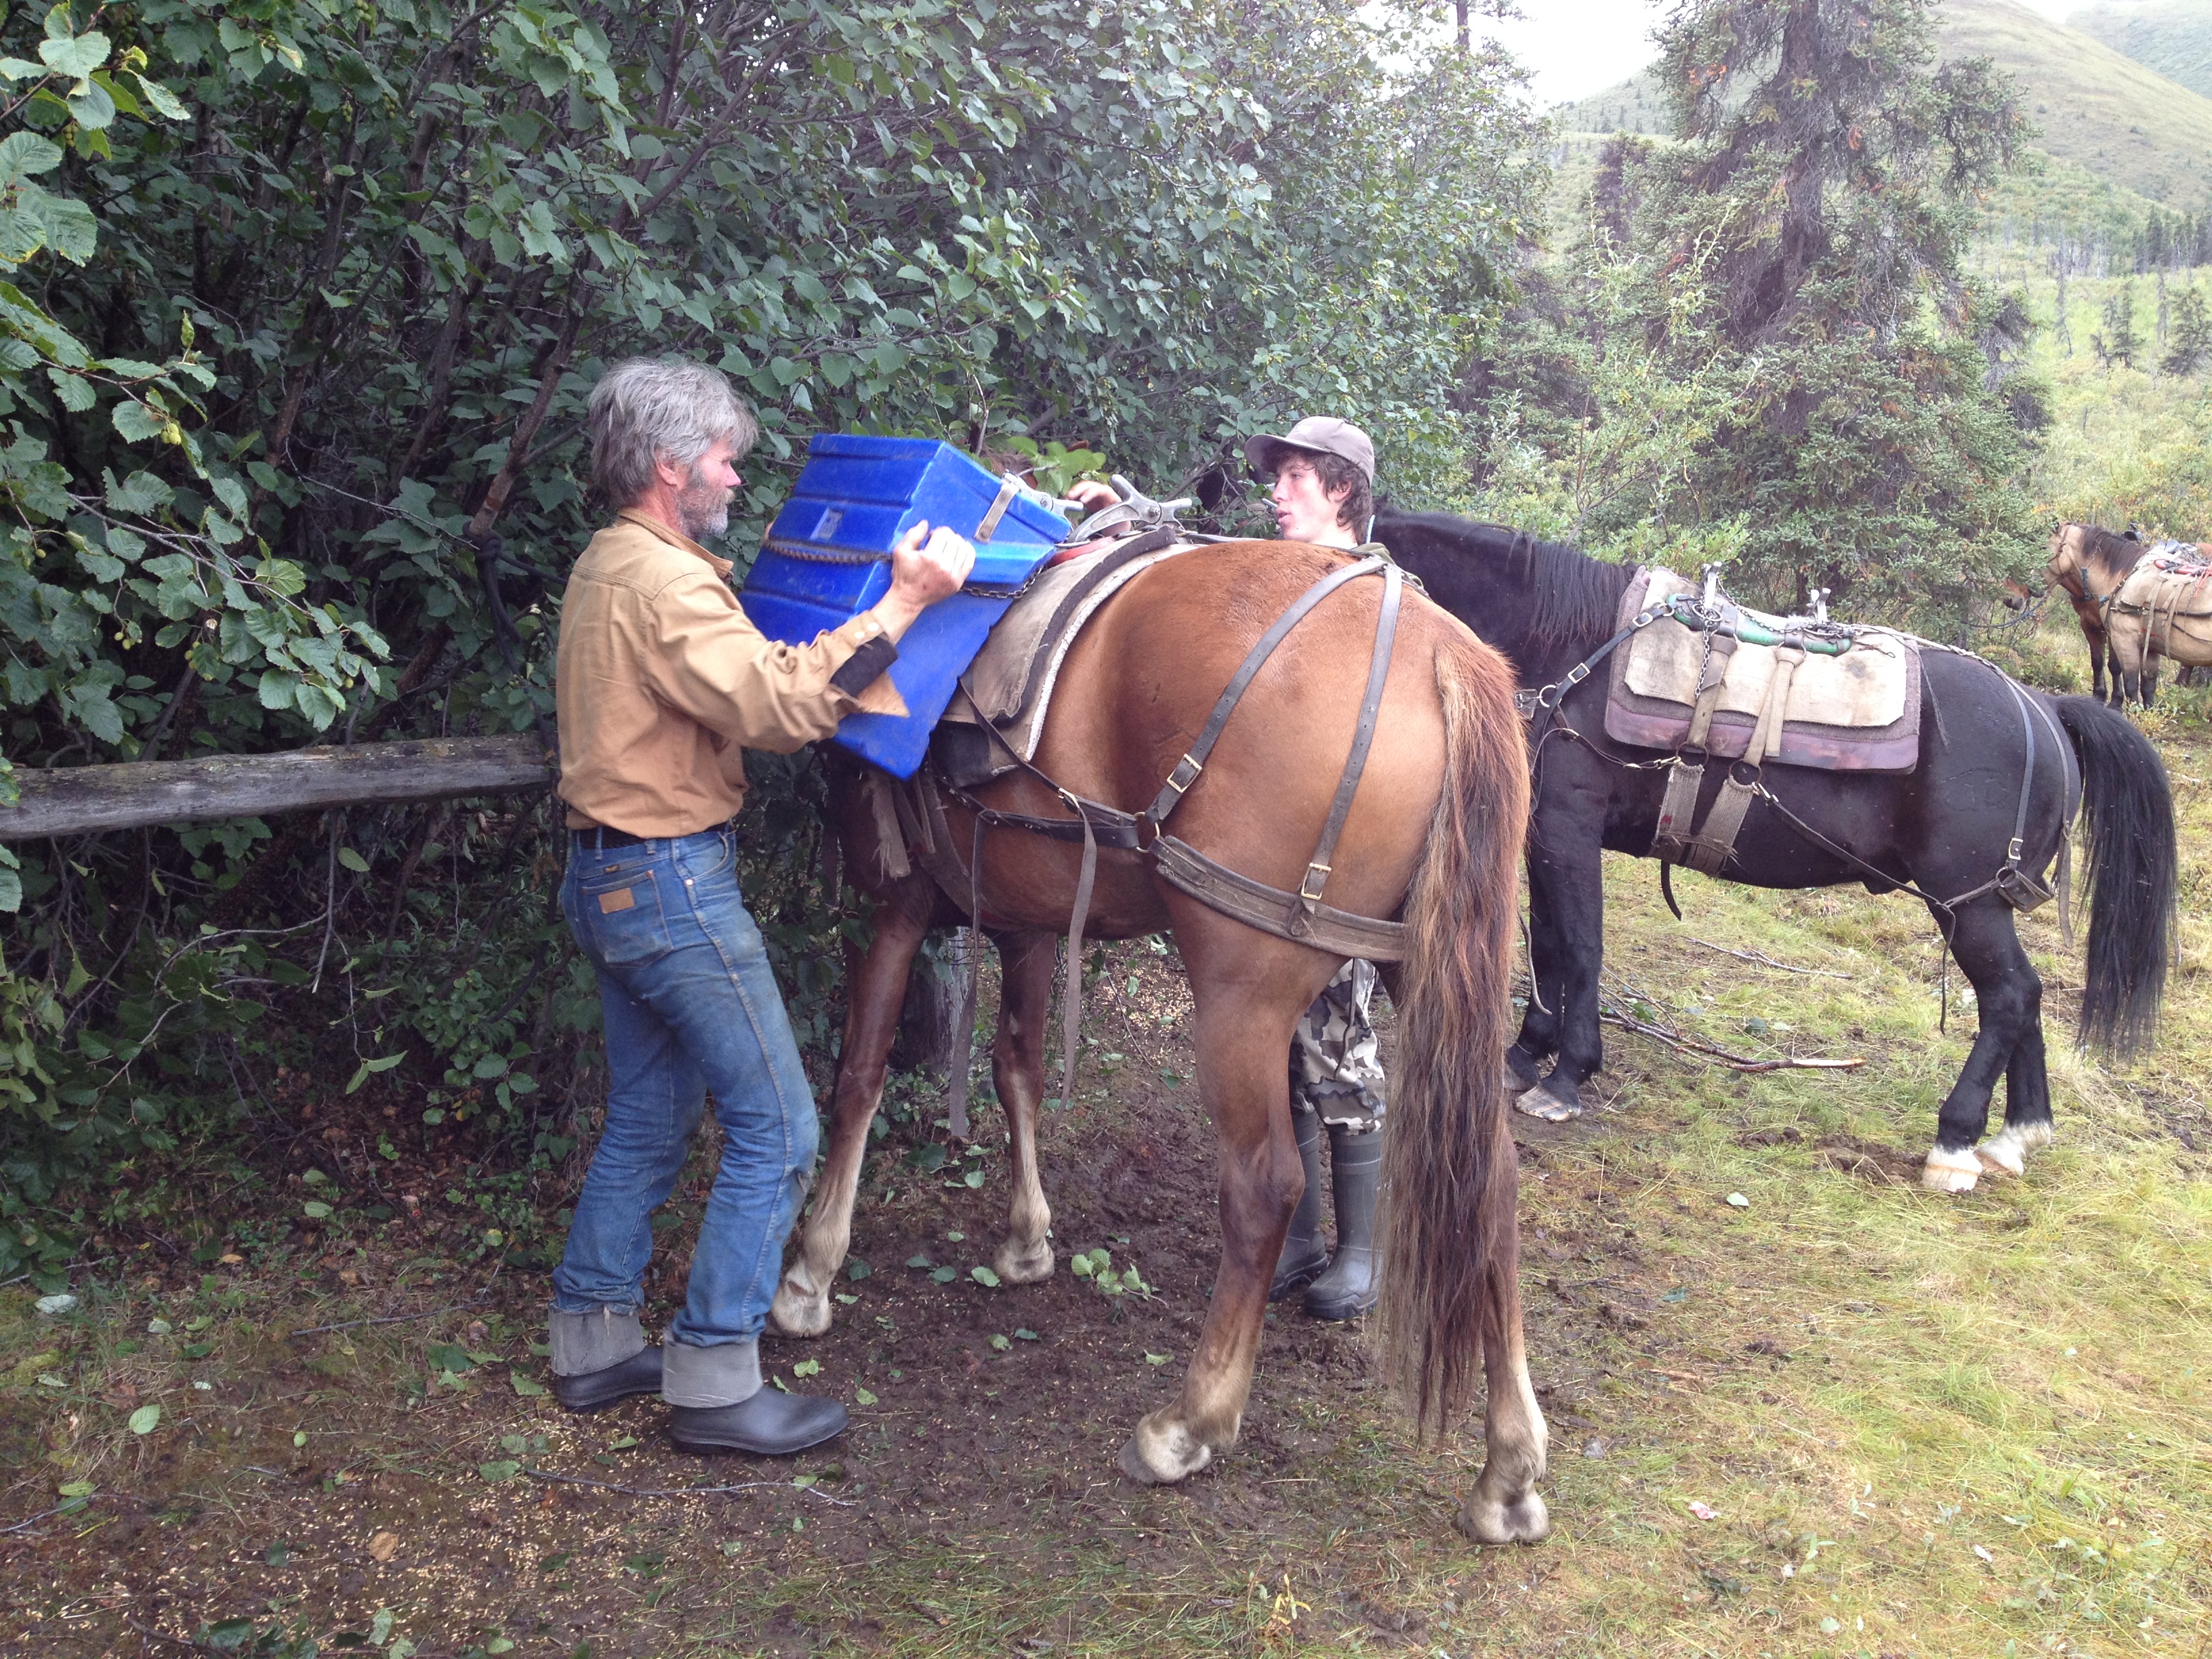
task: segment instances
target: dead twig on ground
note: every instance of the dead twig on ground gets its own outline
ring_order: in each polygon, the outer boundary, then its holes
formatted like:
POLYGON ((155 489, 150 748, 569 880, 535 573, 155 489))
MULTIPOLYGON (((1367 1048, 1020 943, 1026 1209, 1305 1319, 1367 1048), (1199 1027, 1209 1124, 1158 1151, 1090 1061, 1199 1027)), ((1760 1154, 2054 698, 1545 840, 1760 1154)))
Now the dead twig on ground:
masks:
POLYGON ((856 1500, 838 1499, 810 1486, 799 1486, 795 1481, 757 1481, 704 1487, 647 1489, 566 1475, 526 1467, 520 1473, 534 1479, 640 1497, 698 1497, 767 1488, 794 1489, 840 1507, 856 1507, 856 1500))
POLYGON ((1741 1055, 1635 1017, 1601 1003, 1600 1021, 1650 1037, 1684 1054, 1741 1073, 1752 1073, 1788 1069, 1850 1070, 1864 1066, 1864 1058, 1835 1059, 1795 1056, 1764 1059, 1741 1055))
POLYGON ((1734 957, 1790 973, 1808 976, 1828 977, 1849 981, 1855 976, 1849 975, 1796 966, 1778 961, 1756 951, 1735 949, 1699 939, 1691 938, 1689 942, 1734 957))

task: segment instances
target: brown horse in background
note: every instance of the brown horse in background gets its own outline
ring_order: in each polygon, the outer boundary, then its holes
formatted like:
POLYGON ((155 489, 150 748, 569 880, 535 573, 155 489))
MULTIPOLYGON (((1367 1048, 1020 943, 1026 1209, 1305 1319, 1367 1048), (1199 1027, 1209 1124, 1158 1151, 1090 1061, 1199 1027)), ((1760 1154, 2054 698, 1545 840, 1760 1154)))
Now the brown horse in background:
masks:
MULTIPOLYGON (((1437 1429, 1471 1401, 1478 1359, 1486 1371, 1488 1460, 1458 1523, 1480 1542, 1534 1541, 1549 1526, 1535 1483, 1545 1469, 1547 1433, 1527 1371, 1517 1283, 1517 1166, 1502 1085, 1528 784, 1510 667, 1457 621, 1410 592, 1406 595, 1371 751, 1334 860, 1328 902, 1365 917, 1404 917, 1407 958, 1384 969, 1401 1022, 1385 1146, 1382 1323, 1387 1364, 1425 1429, 1437 1429)), ((1085 933, 1106 939, 1174 930, 1194 995, 1198 1081, 1218 1138, 1222 1255, 1203 1328, 1176 1401, 1142 1419, 1120 1455, 1121 1469, 1140 1483, 1178 1481, 1235 1443, 1247 1402, 1273 1270, 1304 1178, 1289 1116, 1285 1060, 1295 1022, 1341 963, 1341 956, 1258 931, 1198 902, 1160 878, 1147 851, 1102 848, 1085 933)), ((1088 623, 1060 668, 1035 764, 1069 794, 1136 812, 1153 799, 1257 638, 1343 556, 1297 544, 1231 543, 1180 554, 1139 574, 1088 623)), ((1174 817, 1174 833, 1241 875, 1296 890, 1335 792, 1368 675, 1382 584, 1357 580, 1324 599, 1266 662, 1174 817)), ((832 804, 855 884, 878 900, 872 942, 848 978, 849 1004, 825 1163, 809 1222, 774 1304, 776 1325, 796 1336, 828 1329, 830 1287, 848 1249, 854 1200, 913 955, 929 927, 963 921, 963 908, 889 838, 907 838, 881 797, 891 781, 840 756, 831 761, 832 804)), ((1003 997, 993 1069, 1011 1140, 1012 1194, 995 1272, 1012 1285, 1042 1280, 1054 1270, 1035 1136, 1057 936, 1067 930, 1081 848, 1002 825, 982 835, 980 918, 1001 956, 1003 997)), ((1072 819, 1055 789, 1015 771, 973 792, 986 809, 1072 819)), ((954 792, 935 794, 959 870, 970 870, 978 818, 954 792)))
POLYGON ((2092 696, 2098 701, 2117 705, 2121 696, 2120 668, 2112 652, 2105 607, 2147 550, 2147 544, 2134 537, 2088 524, 2061 523, 2051 537, 2047 574, 2051 582, 2066 593, 2075 611, 2089 650, 2093 675, 2092 696), (2107 665, 2111 668, 2108 692, 2107 665))

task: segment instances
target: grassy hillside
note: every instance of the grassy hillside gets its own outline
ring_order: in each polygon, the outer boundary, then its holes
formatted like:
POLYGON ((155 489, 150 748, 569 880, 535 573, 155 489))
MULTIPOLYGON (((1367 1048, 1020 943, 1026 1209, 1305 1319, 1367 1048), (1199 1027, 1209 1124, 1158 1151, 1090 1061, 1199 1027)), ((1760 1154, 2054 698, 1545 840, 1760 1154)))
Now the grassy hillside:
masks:
POLYGON ((2212 97, 2212 0, 2151 0, 2147 3, 2103 3, 2069 16, 2067 26, 2090 35, 2117 52, 2207 97, 2212 97))
MULTIPOLYGON (((2020 193, 2021 212, 2070 223, 2140 224, 2142 201, 2193 213, 2212 208, 2212 99, 2180 85, 2085 33, 2051 22, 2013 0, 1944 0, 1940 9, 1941 47, 1946 57, 1986 56, 2019 81, 2040 135, 2037 144, 2055 163, 2020 193), (2057 192, 2046 208, 2046 191, 2057 192)), ((1664 132, 1669 125, 1666 102, 1648 71, 1565 106, 1558 114, 1565 131, 1664 132)), ((2212 0, 2176 0, 2167 9, 2212 19, 2212 0)))

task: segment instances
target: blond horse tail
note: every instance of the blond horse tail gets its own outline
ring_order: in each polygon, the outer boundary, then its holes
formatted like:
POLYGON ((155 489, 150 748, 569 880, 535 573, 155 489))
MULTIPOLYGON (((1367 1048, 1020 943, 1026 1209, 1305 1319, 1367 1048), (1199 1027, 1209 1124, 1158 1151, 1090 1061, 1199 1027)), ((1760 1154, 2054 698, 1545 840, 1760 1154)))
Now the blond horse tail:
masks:
POLYGON ((1511 701, 1511 676, 1502 659, 1471 639, 1445 641, 1435 662, 1446 732, 1446 769, 1425 855, 1407 901, 1407 952, 1399 981, 1399 1050, 1387 1120, 1379 1316, 1387 1369, 1424 1433, 1439 1433, 1474 1398, 1485 1352, 1505 1353, 1505 1333, 1518 1323, 1517 1164, 1503 1082, 1529 786, 1522 732, 1511 701))

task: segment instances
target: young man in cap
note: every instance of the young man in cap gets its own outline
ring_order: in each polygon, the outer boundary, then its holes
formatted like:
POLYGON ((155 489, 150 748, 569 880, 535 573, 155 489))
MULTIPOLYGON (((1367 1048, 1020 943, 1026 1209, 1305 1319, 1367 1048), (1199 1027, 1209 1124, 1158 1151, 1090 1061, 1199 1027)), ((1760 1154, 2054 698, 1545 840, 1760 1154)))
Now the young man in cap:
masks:
MULTIPOLYGON (((1316 1319, 1340 1322, 1369 1311, 1378 1296, 1375 1230, 1386 1086, 1370 1007, 1377 975, 1370 962, 1347 961, 1302 1018, 1294 1032, 1289 1062, 1292 1126, 1307 1178, 1278 1266, 1269 1299, 1282 1300, 1303 1289, 1304 1310, 1316 1319), (1322 1240, 1320 1224, 1320 1139, 1324 1124, 1328 1131, 1337 1236, 1333 1256, 1322 1240)), ((1316 416, 1297 422, 1286 434, 1255 435, 1244 443, 1245 457, 1257 473, 1273 476, 1269 497, 1282 538, 1348 550, 1364 544, 1373 514, 1374 451, 1367 434, 1342 419, 1316 416)))

